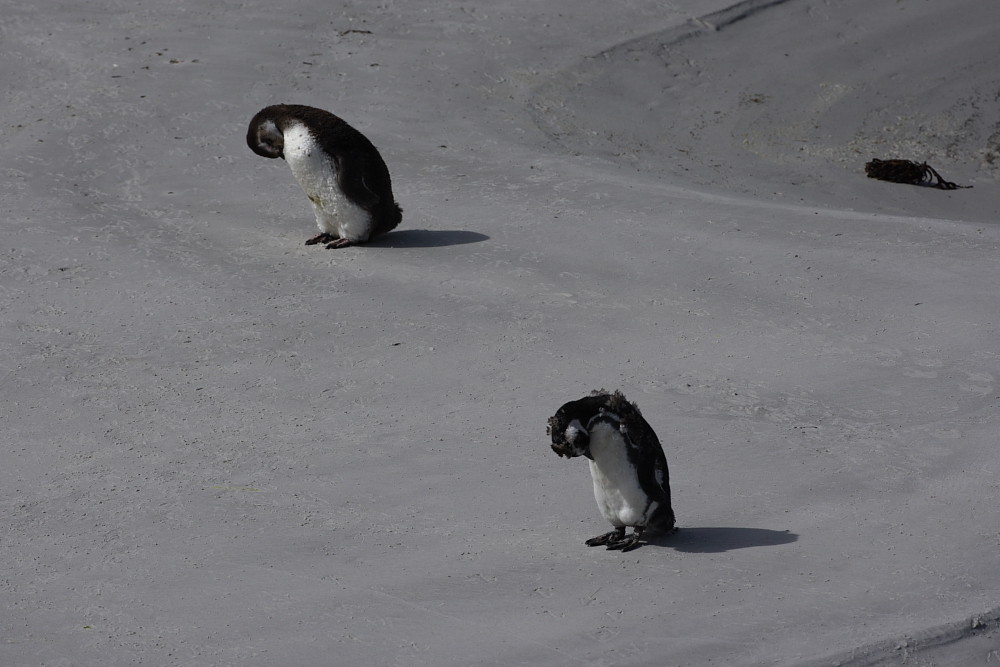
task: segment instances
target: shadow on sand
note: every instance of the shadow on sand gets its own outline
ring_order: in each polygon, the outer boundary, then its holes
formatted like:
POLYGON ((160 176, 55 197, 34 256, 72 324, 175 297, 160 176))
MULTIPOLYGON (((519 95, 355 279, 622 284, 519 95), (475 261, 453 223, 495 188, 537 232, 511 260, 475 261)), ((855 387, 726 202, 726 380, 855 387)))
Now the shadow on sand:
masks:
POLYGON ((798 535, 790 532, 755 528, 731 527, 681 527, 675 534, 650 536, 648 543, 655 546, 670 547, 678 551, 689 553, 717 553, 746 548, 774 546, 797 542, 798 535))
POLYGON ((406 229, 391 232, 366 244, 373 247, 394 248, 426 248, 462 245, 481 242, 490 239, 486 235, 475 232, 460 230, 437 230, 406 229))

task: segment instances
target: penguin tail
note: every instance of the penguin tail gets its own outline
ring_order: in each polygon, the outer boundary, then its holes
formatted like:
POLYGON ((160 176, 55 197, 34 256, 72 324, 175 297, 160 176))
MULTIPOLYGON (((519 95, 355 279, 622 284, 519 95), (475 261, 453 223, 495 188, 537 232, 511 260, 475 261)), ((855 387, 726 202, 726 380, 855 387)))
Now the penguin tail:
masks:
POLYGON ((397 203, 393 202, 390 206, 383 206, 372 213, 373 227, 372 237, 384 234, 396 228, 402 219, 402 209, 397 203))
POLYGON ((389 231, 396 228, 402 220, 402 209, 397 203, 393 202, 385 218, 385 224, 386 226, 385 231, 389 231))

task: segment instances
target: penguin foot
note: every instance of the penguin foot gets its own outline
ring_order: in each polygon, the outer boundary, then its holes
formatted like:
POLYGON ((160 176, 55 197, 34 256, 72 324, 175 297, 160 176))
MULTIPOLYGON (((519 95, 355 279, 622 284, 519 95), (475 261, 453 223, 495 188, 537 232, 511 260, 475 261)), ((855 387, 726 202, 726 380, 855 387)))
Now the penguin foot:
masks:
POLYGON ((620 540, 609 542, 607 546, 607 550, 618 550, 625 552, 638 548, 642 544, 639 540, 641 533, 637 531, 620 540))
POLYGON ((305 243, 305 245, 312 245, 320 243, 325 243, 336 242, 339 238, 329 233, 324 232, 314 237, 308 239, 305 243))
POLYGON ((631 551, 641 546, 640 538, 643 532, 643 527, 635 527, 633 534, 625 535, 625 527, 620 527, 613 531, 590 539, 584 543, 588 546, 596 546, 605 545, 608 550, 619 550, 623 552, 631 551))
POLYGON ((332 249, 348 247, 355 244, 351 241, 346 239, 338 238, 326 244, 325 249, 332 249))
POLYGON ((585 544, 592 547, 594 546, 607 545, 625 539, 625 527, 620 527, 608 533, 586 540, 585 544))

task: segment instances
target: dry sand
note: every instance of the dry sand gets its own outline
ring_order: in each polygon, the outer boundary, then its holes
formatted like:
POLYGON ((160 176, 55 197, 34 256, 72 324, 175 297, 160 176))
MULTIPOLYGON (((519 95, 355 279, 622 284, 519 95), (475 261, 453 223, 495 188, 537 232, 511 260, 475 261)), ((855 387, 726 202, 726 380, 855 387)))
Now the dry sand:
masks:
POLYGON ((1000 50, 995 45, 1000 6, 994 0, 795 0, 728 4, 717 1, 393 2, 12 2, 0 1, 3 258, 0 268, 3 409, 0 665, 971 665, 1000 663, 1000 536, 997 441, 1000 430, 1000 194, 1000 50), (315 232, 309 205, 283 163, 259 159, 244 146, 246 123, 259 108, 277 102, 312 104, 342 115, 381 148, 405 214, 401 228, 373 244, 334 251, 302 245, 315 232), (548 448, 544 422, 559 405, 597 387, 620 388, 639 405, 665 445, 681 532, 625 554, 584 547, 583 540, 607 529, 594 506, 586 465, 557 458, 548 448), (946 191, 867 180, 862 165, 872 157, 923 159, 968 190, 946 191))

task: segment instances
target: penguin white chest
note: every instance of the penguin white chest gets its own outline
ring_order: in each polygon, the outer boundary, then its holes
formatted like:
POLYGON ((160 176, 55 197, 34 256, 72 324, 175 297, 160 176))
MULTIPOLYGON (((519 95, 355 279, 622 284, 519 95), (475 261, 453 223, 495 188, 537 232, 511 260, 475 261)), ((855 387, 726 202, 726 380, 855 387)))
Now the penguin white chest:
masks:
POLYGON ((618 429, 607 423, 601 423, 594 426, 590 433, 590 453, 593 459, 589 462, 594 485, 595 498, 602 514, 613 526, 644 526, 649 512, 655 507, 640 485, 636 468, 628 458, 627 445, 618 429))
POLYGON ((344 195, 337 182, 337 169, 333 160, 323 149, 304 125, 296 124, 283 131, 284 157, 294 176, 313 205, 319 230, 352 241, 365 241, 370 235, 370 214, 344 195))

